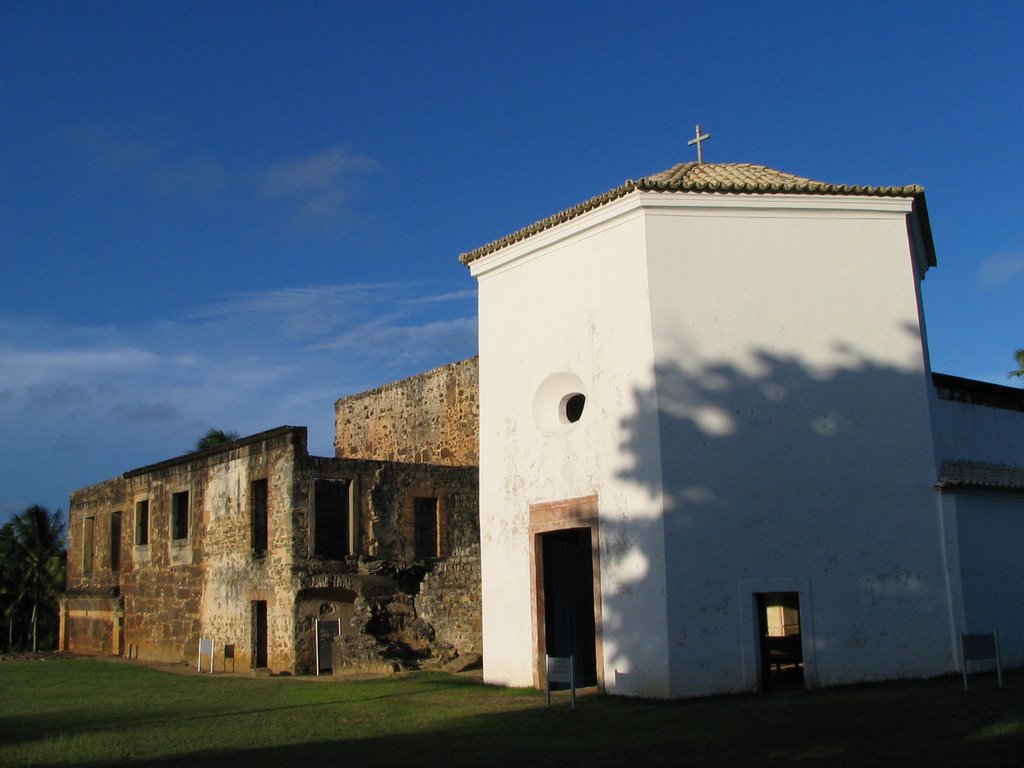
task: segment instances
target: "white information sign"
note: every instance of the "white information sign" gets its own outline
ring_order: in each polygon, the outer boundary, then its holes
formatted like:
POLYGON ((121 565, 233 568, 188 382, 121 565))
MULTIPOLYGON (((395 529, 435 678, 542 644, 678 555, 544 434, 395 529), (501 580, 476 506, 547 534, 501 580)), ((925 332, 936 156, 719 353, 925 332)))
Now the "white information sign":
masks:
POLYGON ((547 658, 548 664, 548 680, 554 682, 571 684, 573 682, 572 675, 572 657, 549 657, 547 658))
POLYGON ((575 671, 574 656, 558 657, 546 656, 547 698, 547 708, 551 707, 551 683, 569 684, 571 693, 571 708, 574 712, 576 699, 575 690, 575 671))

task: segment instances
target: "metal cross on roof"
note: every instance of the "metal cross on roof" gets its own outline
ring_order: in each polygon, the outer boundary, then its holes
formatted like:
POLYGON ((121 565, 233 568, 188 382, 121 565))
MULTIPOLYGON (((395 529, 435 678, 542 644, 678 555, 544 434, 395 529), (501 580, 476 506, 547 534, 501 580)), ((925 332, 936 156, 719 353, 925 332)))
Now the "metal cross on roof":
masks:
POLYGON ((702 134, 700 124, 696 124, 696 135, 694 139, 688 141, 688 145, 692 145, 696 144, 698 156, 697 161, 699 163, 703 163, 702 142, 710 138, 710 134, 702 134))

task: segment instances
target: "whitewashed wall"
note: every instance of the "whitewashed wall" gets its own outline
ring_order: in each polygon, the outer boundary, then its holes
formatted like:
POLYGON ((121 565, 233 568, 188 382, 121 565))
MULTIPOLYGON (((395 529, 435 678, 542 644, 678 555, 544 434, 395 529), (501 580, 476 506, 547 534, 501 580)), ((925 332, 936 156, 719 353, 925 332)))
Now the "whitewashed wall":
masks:
POLYGON ((664 562, 655 402, 636 398, 652 390, 652 357, 642 221, 629 206, 611 205, 587 217, 475 262, 472 272, 479 277, 480 335, 481 531, 485 680, 516 685, 533 684, 533 660, 528 523, 530 505, 597 494, 600 511, 601 563, 604 635, 604 668, 610 689, 617 676, 654 694, 667 694, 667 649, 665 643, 664 562), (576 382, 587 399, 582 420, 570 426, 556 423, 561 390, 576 382), (651 476, 646 487, 621 481, 639 471, 651 476))
POLYGON ((908 245, 909 200, 892 198, 635 193, 472 263, 480 288, 481 498, 485 680, 518 685, 533 683, 528 505, 596 494, 600 510, 604 670, 609 691, 656 696, 747 690, 756 687, 757 639, 754 592, 800 592, 808 683, 934 674, 953 669, 950 612, 942 552, 928 401, 929 385, 917 303, 917 279, 924 260, 908 245), (543 383, 576 380, 588 399, 584 418, 568 428, 547 426, 543 383))
POLYGON ((999 632, 1003 666, 1018 667, 1024 664, 1024 609, 1021 602, 1024 591, 1024 571, 1021 567, 1021 555, 1024 548, 1024 498, 1020 495, 1004 495, 985 493, 957 493, 955 497, 956 531, 959 548, 959 574, 963 592, 964 615, 961 631, 975 633, 999 632))
POLYGON ((940 464, 943 460, 967 461, 1024 466, 1024 413, 984 405, 934 398, 932 406, 937 458, 940 464))
MULTIPOLYGON (((1020 566, 1024 545, 1024 494, 969 489, 943 492, 942 502, 952 605, 956 634, 999 631, 1003 661, 1006 666, 1024 666, 1024 571, 1020 566)), ((981 462, 1000 465, 1024 466, 1024 413, 984 405, 934 398, 932 402, 938 460, 981 462)))
POLYGON ((752 689, 757 681, 757 626, 753 616, 755 592, 800 591, 807 683, 811 684, 934 674, 951 669, 949 612, 936 499, 928 400, 929 381, 919 326, 915 265, 906 234, 910 200, 888 198, 734 197, 672 195, 653 199, 647 237, 664 481, 672 693, 678 695, 752 689))

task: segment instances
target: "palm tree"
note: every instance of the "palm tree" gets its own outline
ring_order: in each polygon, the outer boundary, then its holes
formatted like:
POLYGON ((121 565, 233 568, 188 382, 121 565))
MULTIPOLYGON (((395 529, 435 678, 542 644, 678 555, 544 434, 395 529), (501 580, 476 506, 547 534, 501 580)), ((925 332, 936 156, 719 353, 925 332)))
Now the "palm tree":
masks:
POLYGON ((1024 379, 1024 348, 1015 351, 1014 356, 1017 366, 1017 370, 1010 372, 1008 376, 1024 379))
POLYGON ((15 543, 12 523, 9 521, 0 527, 0 611, 7 626, 7 639, 3 647, 10 651, 14 645, 14 629, 16 618, 21 610, 24 596, 22 585, 21 563, 15 553, 15 543))
POLYGON ((14 568, 21 575, 16 582, 20 598, 27 598, 31 604, 31 617, 30 621, 33 653, 38 650, 37 630, 41 610, 53 605, 57 596, 64 587, 64 528, 60 510, 52 514, 44 507, 35 504, 9 521, 10 530, 5 539, 2 555, 5 566, 14 568))
POLYGON ((195 450, 199 451, 228 443, 240 438, 238 432, 220 430, 212 428, 197 442, 195 450))

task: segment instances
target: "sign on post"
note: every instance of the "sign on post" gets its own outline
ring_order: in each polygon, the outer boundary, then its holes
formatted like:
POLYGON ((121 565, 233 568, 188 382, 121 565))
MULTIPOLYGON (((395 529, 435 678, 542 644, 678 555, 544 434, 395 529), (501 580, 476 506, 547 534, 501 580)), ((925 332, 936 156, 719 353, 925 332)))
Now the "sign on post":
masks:
POLYGON ((571 692, 571 711, 575 710, 576 695, 575 690, 575 669, 574 656, 564 657, 558 657, 546 656, 547 683, 546 687, 547 695, 547 708, 551 707, 551 683, 557 683, 568 684, 571 692))
POLYGON ((210 673, 212 674, 214 670, 214 642, 212 639, 200 638, 199 643, 199 650, 197 664, 197 672, 202 671, 202 658, 204 653, 208 653, 210 657, 210 673))
POLYGON ((964 689, 968 691, 968 661, 994 661, 997 674, 998 687, 1002 688, 1001 662, 997 630, 987 634, 973 634, 961 633, 961 649, 962 653, 964 689))
POLYGON ((316 620, 316 671, 317 677, 323 672, 333 673, 332 650, 334 639, 341 634, 341 618, 327 621, 316 620))

